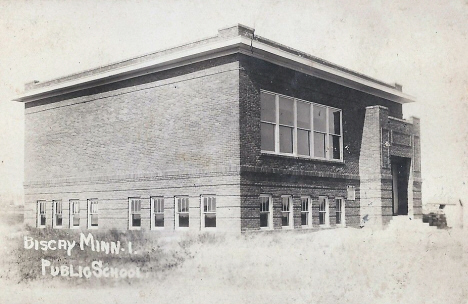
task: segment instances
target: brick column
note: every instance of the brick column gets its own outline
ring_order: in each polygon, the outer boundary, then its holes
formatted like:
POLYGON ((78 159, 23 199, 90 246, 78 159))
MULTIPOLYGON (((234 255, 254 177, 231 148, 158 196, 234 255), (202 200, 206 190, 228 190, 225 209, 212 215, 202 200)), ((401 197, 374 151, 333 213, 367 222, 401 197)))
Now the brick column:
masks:
POLYGON ((371 106, 366 108, 363 130, 359 163, 360 181, 360 217, 362 226, 372 226, 383 227, 382 215, 382 153, 381 142, 382 144, 381 132, 382 126, 386 125, 388 120, 388 109, 381 106, 371 106))

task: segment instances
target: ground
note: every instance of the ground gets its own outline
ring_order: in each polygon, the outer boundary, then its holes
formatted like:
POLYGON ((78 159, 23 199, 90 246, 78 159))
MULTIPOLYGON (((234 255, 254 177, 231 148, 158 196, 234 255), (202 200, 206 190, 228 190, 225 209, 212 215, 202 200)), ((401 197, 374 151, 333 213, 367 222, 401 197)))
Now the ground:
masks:
POLYGON ((177 240, 152 241, 142 238, 135 241, 144 243, 149 252, 159 252, 144 259, 145 264, 164 266, 153 268, 151 279, 118 280, 102 279, 92 281, 72 278, 67 280, 61 277, 36 277, 32 279, 24 279, 24 265, 36 265, 40 269, 40 256, 30 256, 26 262, 22 243, 25 232, 21 225, 1 225, 1 253, 4 262, 0 274, 0 303, 210 303, 444 303, 468 303, 468 257, 467 234, 460 230, 446 230, 436 229, 420 222, 406 220, 393 223, 385 230, 345 228, 302 233, 294 231, 266 234, 250 234, 239 236, 188 235, 177 240))

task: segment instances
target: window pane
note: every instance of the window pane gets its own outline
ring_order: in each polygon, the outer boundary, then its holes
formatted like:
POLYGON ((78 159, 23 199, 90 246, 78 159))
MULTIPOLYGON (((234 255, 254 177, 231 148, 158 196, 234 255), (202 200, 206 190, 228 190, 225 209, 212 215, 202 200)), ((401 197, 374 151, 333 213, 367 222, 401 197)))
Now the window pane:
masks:
POLYGON ((205 227, 216 227, 216 214, 205 214, 205 227))
POLYGON ((46 225, 46 218, 45 214, 41 214, 40 221, 40 225, 42 226, 46 225))
POLYGON ((333 159, 339 159, 341 158, 340 143, 340 136, 331 135, 330 137, 330 141, 332 150, 332 155, 333 159))
POLYGON ((340 135, 341 131, 340 118, 341 114, 340 111, 329 109, 329 132, 335 134, 340 135))
POLYGON ((323 225, 324 223, 325 225, 325 214, 324 212, 320 212, 319 215, 319 224, 323 225))
POLYGON ((56 226, 62 226, 62 216, 61 214, 57 214, 56 217, 56 226))
POLYGON ((297 146, 298 152, 296 152, 300 155, 305 155, 309 156, 310 154, 310 131, 307 131, 298 129, 297 132, 297 146))
POLYGON ((326 132, 326 112, 327 108, 314 105, 314 118, 313 116, 314 124, 314 130, 317 131, 326 132))
POLYGON ((316 157, 320 157, 324 158, 325 156, 325 134, 319 133, 314 133, 314 156, 316 157))
POLYGON ((96 227, 98 226, 98 215, 96 214, 91 214, 90 216, 91 222, 91 226, 96 227))
POLYGON ((164 227, 164 214, 155 214, 155 226, 158 227, 164 227))
POLYGON ((293 151, 293 128, 280 126, 279 128, 280 130, 280 152, 283 153, 292 153, 293 151))
POLYGON ((141 225, 141 215, 139 214, 132 214, 132 227, 140 227, 141 225))
POLYGON ((265 212, 261 212, 260 215, 260 227, 267 227, 269 226, 268 221, 268 217, 269 213, 265 212))
POLYGON ((282 200, 282 211, 288 211, 290 210, 289 197, 283 197, 282 200))
POLYGON ((310 104, 301 102, 297 102, 297 127, 310 130, 310 104))
POLYGON ((302 212, 301 215, 301 225, 308 225, 308 212, 302 212))
POLYGON ((282 226, 289 226, 289 212, 282 212, 282 226))
POLYGON ((336 224, 340 224, 341 222, 341 212, 336 212, 336 224))
POLYGON ((187 213, 182 213, 184 214, 179 214, 179 227, 189 227, 189 214, 187 213))
POLYGON ((260 98, 261 96, 261 120, 275 123, 276 121, 276 111, 275 96, 270 94, 265 93, 261 93, 260 98))
POLYGON ((73 217, 73 226, 79 226, 80 224, 80 220, 79 216, 75 215, 73 217))
POLYGON ((275 151, 275 126, 271 124, 265 123, 261 123, 261 150, 268 151, 275 151))
POLYGON ((294 126, 294 100, 292 99, 288 99, 283 97, 279 97, 279 123, 285 125, 294 126))

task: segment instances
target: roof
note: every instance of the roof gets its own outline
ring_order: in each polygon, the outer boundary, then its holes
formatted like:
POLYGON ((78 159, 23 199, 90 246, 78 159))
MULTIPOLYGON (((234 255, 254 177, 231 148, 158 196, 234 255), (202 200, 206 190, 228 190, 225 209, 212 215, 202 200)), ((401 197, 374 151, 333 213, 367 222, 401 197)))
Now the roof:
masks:
POLYGON ((218 35, 175 47, 147 54, 82 72, 43 82, 34 82, 27 84, 25 92, 13 100, 23 102, 29 102, 73 92, 157 72, 236 53, 240 53, 257 58, 354 89, 400 103, 415 102, 415 98, 402 92, 400 84, 389 84, 359 73, 259 36, 254 34, 255 30, 240 24, 232 26, 218 30, 218 35))

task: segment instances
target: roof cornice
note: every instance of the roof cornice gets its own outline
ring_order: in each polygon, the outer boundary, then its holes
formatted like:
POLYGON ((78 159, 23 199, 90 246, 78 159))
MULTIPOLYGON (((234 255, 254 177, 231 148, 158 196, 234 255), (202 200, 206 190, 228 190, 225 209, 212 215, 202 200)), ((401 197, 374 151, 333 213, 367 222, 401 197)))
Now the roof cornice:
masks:
POLYGON ((241 35, 229 38, 202 45, 184 49, 125 66, 118 66, 113 69, 85 76, 77 76, 77 78, 33 89, 25 92, 13 100, 25 103, 78 91, 162 71, 231 54, 240 53, 257 58, 319 78, 386 99, 400 103, 415 102, 415 98, 388 85, 384 85, 377 81, 373 81, 354 73, 328 65, 322 63, 317 60, 296 54, 267 43, 241 35))

